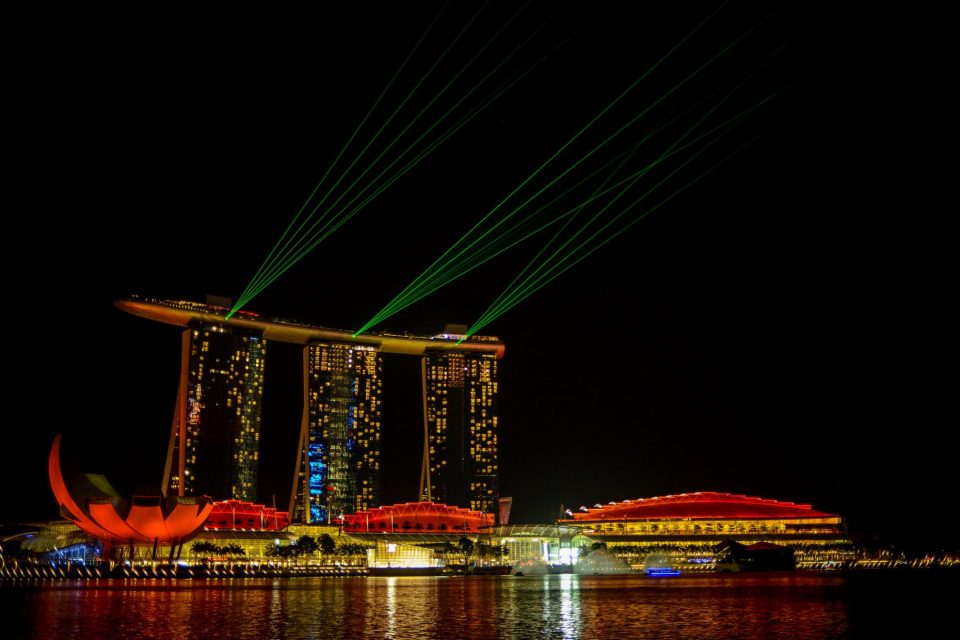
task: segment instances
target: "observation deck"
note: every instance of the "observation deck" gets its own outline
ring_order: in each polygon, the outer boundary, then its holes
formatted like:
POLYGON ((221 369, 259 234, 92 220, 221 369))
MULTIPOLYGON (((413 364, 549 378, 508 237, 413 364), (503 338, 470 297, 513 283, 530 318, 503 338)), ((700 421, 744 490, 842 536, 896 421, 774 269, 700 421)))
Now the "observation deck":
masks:
POLYGON ((229 308, 189 301, 128 298, 115 301, 115 306, 121 310, 136 316, 185 328, 193 321, 216 323, 261 332, 267 340, 296 344, 328 341, 366 346, 391 354, 422 355, 431 350, 493 354, 498 360, 504 356, 505 346, 498 338, 490 336, 472 336, 458 345, 459 335, 442 334, 435 336, 420 336, 370 332, 355 336, 350 331, 305 324, 290 320, 263 317, 256 313, 242 310, 229 319, 225 318, 229 308))

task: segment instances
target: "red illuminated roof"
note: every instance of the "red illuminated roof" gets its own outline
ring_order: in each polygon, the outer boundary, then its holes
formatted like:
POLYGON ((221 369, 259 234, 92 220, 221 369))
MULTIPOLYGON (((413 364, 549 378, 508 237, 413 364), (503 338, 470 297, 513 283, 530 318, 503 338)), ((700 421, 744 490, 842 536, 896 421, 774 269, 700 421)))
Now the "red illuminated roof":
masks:
POLYGON ((482 527, 493 525, 493 514, 431 502, 409 502, 362 511, 344 516, 344 532, 363 533, 441 533, 476 532, 482 527))
POLYGON ((289 514, 285 511, 278 511, 274 508, 259 504, 236 500, 227 500, 213 503, 213 508, 204 525, 207 529, 226 530, 262 530, 277 531, 286 527, 289 523, 289 514))
POLYGON ((576 512, 567 521, 582 522, 603 521, 681 519, 729 519, 804 518, 837 517, 833 514, 816 511, 809 505, 727 493, 709 492, 698 492, 643 499, 626 500, 576 512))

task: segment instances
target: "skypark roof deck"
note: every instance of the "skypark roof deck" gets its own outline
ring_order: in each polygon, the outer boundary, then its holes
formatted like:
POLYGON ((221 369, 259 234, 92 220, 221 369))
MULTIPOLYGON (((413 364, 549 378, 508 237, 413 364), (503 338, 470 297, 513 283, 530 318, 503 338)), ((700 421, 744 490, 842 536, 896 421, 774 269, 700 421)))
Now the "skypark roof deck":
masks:
POLYGON ((494 354, 498 359, 504 356, 505 346, 498 338, 490 336, 473 336, 457 345, 460 336, 445 334, 434 336, 399 335, 384 333, 366 333, 356 336, 349 331, 303 324, 293 321, 262 317, 258 314, 246 311, 240 311, 228 320, 224 318, 230 309, 189 301, 130 298, 115 301, 115 305, 120 309, 133 315, 185 328, 192 321, 210 322, 263 332, 265 339, 294 344, 306 344, 313 341, 333 341, 377 348, 385 353, 413 355, 422 355, 428 351, 442 350, 494 354))

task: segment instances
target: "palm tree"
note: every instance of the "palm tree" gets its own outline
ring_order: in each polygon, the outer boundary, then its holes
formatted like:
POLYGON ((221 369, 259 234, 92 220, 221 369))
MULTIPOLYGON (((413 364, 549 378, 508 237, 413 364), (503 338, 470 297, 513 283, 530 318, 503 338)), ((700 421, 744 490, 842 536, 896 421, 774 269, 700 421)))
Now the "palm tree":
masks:
POLYGON ((319 546, 320 550, 323 555, 332 555, 336 549, 336 544, 332 537, 328 534, 324 533, 319 537, 319 546))
POLYGON ((296 540, 297 554, 300 555, 307 555, 312 554, 318 550, 319 546, 316 539, 308 535, 302 535, 296 540))
POLYGON ((191 553, 197 556, 205 554, 209 555, 215 553, 219 552, 219 547, 211 542, 205 541, 197 541, 192 544, 191 549, 191 553))
POLYGON ((458 541, 457 548, 459 552, 463 557, 463 561, 464 573, 467 573, 468 563, 469 557, 474 553, 474 542, 464 535, 458 541))

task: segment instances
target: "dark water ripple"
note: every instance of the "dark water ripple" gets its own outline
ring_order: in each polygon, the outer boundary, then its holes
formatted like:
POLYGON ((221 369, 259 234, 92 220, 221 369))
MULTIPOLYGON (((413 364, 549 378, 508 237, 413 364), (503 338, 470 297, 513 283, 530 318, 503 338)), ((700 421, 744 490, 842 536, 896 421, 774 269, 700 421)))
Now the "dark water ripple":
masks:
POLYGON ((329 578, 270 580, 61 582, 0 587, 5 638, 158 638, 180 640, 207 638, 453 638, 457 640, 496 638, 734 638, 738 639, 781 638, 810 639, 915 635, 919 628, 953 628, 950 603, 960 585, 957 575, 866 575, 788 573, 651 579, 643 576, 580 576, 437 578, 329 578))

